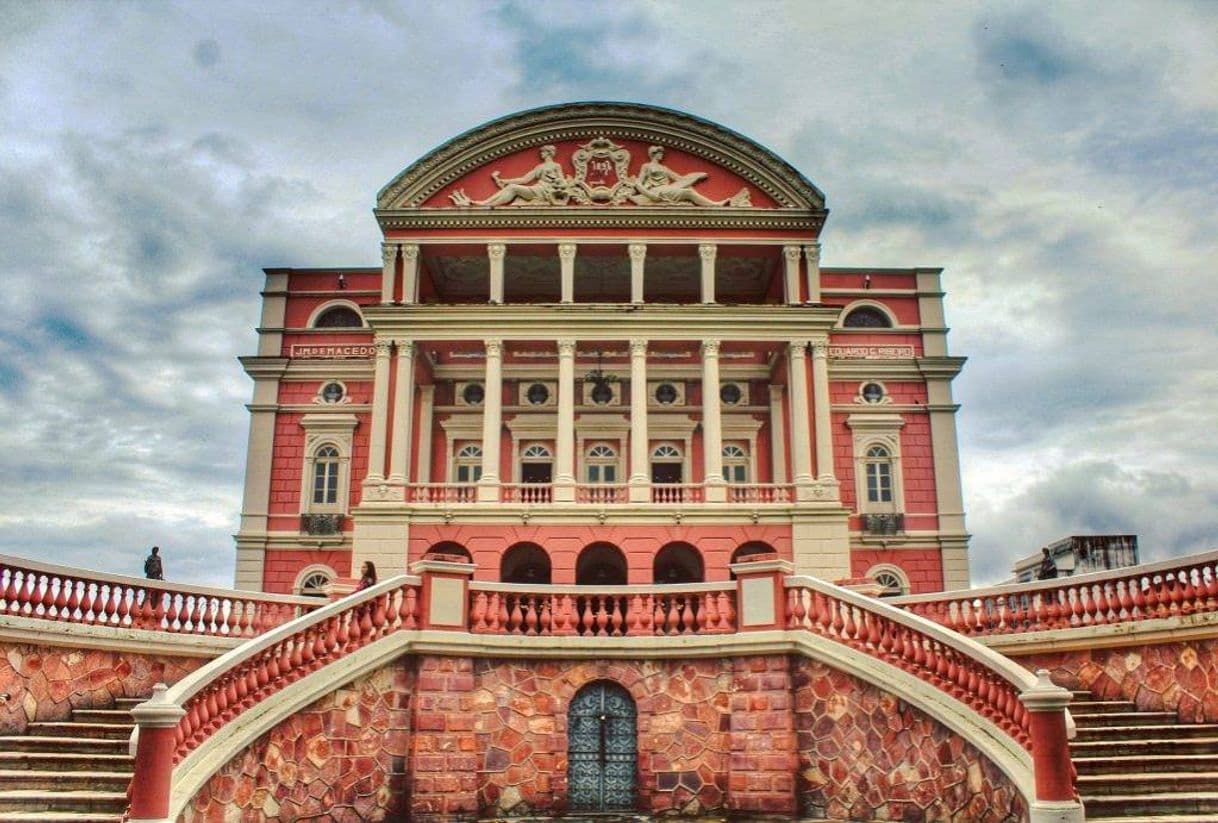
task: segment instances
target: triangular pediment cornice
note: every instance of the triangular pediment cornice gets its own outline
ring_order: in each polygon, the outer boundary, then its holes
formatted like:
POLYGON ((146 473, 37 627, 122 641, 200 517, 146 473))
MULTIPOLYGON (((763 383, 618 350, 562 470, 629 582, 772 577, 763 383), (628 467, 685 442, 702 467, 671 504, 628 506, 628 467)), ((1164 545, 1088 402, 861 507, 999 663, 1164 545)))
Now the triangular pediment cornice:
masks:
POLYGON ((780 222, 794 227, 819 229, 826 213, 823 193, 792 166, 755 141, 715 123, 674 110, 629 103, 574 103, 535 109, 500 118, 473 129, 434 149, 393 179, 378 193, 376 215, 384 228, 413 224, 423 214, 468 225, 501 219, 517 222, 528 214, 538 223, 584 221, 579 217, 615 222, 609 215, 635 223, 654 217, 662 224, 676 220, 686 223, 721 222, 731 214, 736 220, 750 215, 758 225, 780 222), (776 208, 714 209, 662 206, 629 206, 613 209, 585 205, 544 209, 465 207, 427 203, 439 192, 474 171, 516 153, 557 142, 596 138, 653 143, 681 151, 729 171, 776 204, 776 208))

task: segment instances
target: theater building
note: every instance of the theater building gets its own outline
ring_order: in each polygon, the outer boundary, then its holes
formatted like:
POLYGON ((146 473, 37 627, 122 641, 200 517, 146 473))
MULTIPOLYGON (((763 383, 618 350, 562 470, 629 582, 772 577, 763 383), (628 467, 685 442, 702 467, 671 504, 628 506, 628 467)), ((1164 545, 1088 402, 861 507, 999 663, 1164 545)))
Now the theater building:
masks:
POLYGON ((791 165, 739 133, 684 113, 640 105, 591 103, 554 106, 507 116, 459 135, 409 166, 378 193, 374 214, 383 235, 380 267, 266 268, 257 353, 241 360, 254 385, 236 578, 239 589, 305 593, 358 576, 362 560, 372 560, 384 580, 430 553, 467 556, 476 564, 475 580, 630 586, 729 580, 731 563, 744 556, 775 553, 803 573, 833 581, 871 577, 890 592, 920 593, 968 586, 969 573, 951 385, 964 360, 948 355, 940 269, 822 266, 821 231, 828 213, 823 193, 791 165))

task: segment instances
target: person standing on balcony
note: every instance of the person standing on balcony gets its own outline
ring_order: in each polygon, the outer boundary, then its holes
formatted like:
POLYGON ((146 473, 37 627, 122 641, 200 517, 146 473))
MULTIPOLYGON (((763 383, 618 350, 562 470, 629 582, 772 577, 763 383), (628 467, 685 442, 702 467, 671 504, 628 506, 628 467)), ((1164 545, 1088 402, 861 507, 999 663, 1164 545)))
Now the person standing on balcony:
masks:
POLYGON ((377 583, 377 573, 373 561, 364 561, 361 570, 361 576, 355 591, 361 591, 369 588, 373 586, 377 583))
POLYGON ((146 559, 144 565, 144 572, 147 579, 158 580, 163 580, 163 566, 162 559, 159 555, 159 546, 153 546, 149 555, 146 559))
POLYGON ((1038 570, 1037 579, 1042 580, 1055 579, 1058 575, 1058 570, 1048 547, 1042 548, 1043 557, 1038 570))

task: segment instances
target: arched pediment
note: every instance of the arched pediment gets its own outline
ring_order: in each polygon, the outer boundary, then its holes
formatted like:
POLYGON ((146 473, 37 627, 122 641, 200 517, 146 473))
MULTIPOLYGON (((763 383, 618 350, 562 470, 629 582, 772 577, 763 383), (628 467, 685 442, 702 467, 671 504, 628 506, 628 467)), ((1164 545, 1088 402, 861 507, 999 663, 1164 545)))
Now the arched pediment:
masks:
POLYGON ((377 194, 377 212, 383 223, 394 214, 433 209, 486 212, 571 207, 634 210, 688 210, 801 213, 819 226, 825 213, 823 194, 797 170, 764 147, 735 132, 701 118, 664 108, 624 103, 577 103, 546 107, 510 115, 475 128, 434 149, 395 178, 377 194))

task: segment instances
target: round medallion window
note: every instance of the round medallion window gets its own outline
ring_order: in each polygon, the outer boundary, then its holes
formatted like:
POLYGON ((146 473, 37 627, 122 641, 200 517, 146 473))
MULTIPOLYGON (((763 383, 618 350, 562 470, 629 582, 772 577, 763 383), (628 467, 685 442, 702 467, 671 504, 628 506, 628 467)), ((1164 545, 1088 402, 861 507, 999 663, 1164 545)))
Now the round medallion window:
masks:
POLYGON ((462 397, 465 403, 472 406, 482 404, 485 397, 485 391, 481 384, 472 383, 467 385, 463 390, 462 397))
POLYGON ((678 395, 676 387, 670 383, 663 383, 658 386, 654 395, 657 402, 662 405, 670 405, 677 401, 678 395))
POLYGON ((343 386, 336 382, 329 382, 324 385, 321 392, 321 396, 324 402, 329 403, 338 403, 343 399, 345 392, 343 386))
POLYGON ((879 383, 869 382, 862 387, 861 394, 864 400, 868 403, 878 403, 884 399, 885 393, 884 389, 879 383))
POLYGON ((526 392, 526 398, 529 404, 537 406, 544 405, 548 400, 550 396, 549 390, 543 383, 533 383, 528 388, 526 392))
POLYGON ((722 385, 719 392, 721 401, 727 405, 736 405, 740 403, 742 399, 742 393, 740 387, 736 384, 731 383, 722 385))

